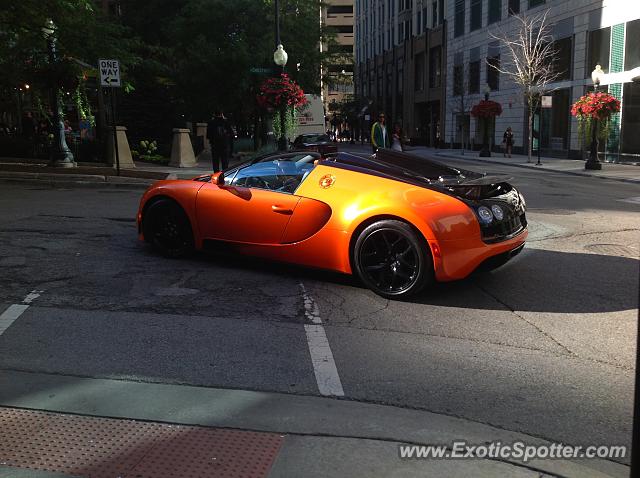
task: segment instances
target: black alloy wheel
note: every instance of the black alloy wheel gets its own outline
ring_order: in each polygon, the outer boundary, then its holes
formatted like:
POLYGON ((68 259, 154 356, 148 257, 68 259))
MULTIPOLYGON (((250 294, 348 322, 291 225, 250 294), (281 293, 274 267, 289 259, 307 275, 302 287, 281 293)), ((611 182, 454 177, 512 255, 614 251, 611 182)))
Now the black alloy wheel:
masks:
POLYGON ((397 220, 383 220, 367 226, 360 234, 355 244, 353 257, 355 270, 364 284, 379 295, 384 297, 397 299, 418 293, 427 285, 433 281, 433 264, 428 245, 408 224, 397 220))
POLYGON ((173 201, 166 199, 161 199, 149 206, 143 217, 143 232, 145 240, 151 243, 156 250, 168 257, 178 258, 187 256, 193 251, 194 243, 193 235, 189 219, 181 207, 173 201))

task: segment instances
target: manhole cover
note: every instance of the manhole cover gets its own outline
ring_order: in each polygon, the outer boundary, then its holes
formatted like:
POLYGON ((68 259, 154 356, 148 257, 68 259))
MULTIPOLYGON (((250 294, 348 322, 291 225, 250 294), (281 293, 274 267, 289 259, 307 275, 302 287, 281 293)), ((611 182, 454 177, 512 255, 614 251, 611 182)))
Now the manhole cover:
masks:
POLYGON ((538 209, 534 208, 528 208, 527 211, 529 213, 534 213, 552 215, 573 215, 577 213, 574 211, 567 210, 563 209, 546 209, 542 208, 538 209))
POLYGON ((592 244, 584 247, 585 250, 596 253, 604 255, 618 256, 633 257, 638 257, 638 251, 628 246, 617 244, 592 244))

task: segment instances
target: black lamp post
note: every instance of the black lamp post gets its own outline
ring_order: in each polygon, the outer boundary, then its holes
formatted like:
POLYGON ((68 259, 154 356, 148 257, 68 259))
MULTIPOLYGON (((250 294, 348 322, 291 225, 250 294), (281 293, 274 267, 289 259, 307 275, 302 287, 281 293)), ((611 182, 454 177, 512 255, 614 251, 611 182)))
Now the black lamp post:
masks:
MULTIPOLYGON (((54 143, 50 153, 50 160, 49 165, 56 167, 75 167, 74 157, 69 148, 66 142, 64 128, 64 124, 62 120, 62 114, 59 103, 58 92, 58 86, 54 77, 51 83, 50 88, 50 97, 51 107, 53 114, 53 125, 54 143)), ((57 57, 56 44, 57 40, 56 35, 56 27, 52 20, 48 20, 42 30, 47 43, 49 60, 50 66, 55 66, 57 62, 57 57)))
MULTIPOLYGON (((284 49, 280 41, 279 12, 279 0, 274 0, 275 8, 275 16, 276 38, 276 49, 273 56, 274 62, 277 66, 281 67, 283 73, 288 59, 288 55, 284 49)), ((278 147, 280 151, 287 151, 286 122, 285 124, 286 105, 282 105, 280 110, 281 132, 281 138, 278 139, 278 147)))
MULTIPOLYGON (((589 159, 585 162, 585 169, 594 170, 602 170, 602 165, 598 158, 598 140, 597 133, 598 121, 596 117, 592 121, 592 133, 589 159)), ((599 85, 600 85, 603 73, 602 69, 600 65, 597 64, 591 75, 594 86, 594 93, 597 93, 599 85)))
MULTIPOLYGON (((491 157, 491 153, 489 145, 488 131, 489 127, 489 117, 483 117, 483 126, 484 124, 483 133, 483 144, 482 149, 479 154, 480 157, 491 157)), ((489 100, 489 94, 491 90, 489 85, 486 83, 484 90, 484 100, 487 101, 489 100)))

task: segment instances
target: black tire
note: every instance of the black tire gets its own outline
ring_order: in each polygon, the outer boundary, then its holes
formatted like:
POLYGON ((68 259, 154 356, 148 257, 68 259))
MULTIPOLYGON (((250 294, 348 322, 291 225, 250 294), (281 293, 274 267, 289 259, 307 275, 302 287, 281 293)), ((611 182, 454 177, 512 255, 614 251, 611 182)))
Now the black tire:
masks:
POLYGON ((364 284, 380 296, 390 299, 398 299, 407 297, 418 293, 434 281, 433 262, 428 245, 424 239, 408 224, 398 220, 381 220, 366 227, 359 235, 355 243, 353 251, 353 268, 357 275, 364 284))
POLYGON ((142 223, 144 237, 147 242, 151 243, 154 248, 162 254, 168 257, 175 258, 185 257, 192 253, 194 246, 193 232, 188 217, 182 208, 176 203, 168 199, 161 199, 150 205, 145 212, 142 223))

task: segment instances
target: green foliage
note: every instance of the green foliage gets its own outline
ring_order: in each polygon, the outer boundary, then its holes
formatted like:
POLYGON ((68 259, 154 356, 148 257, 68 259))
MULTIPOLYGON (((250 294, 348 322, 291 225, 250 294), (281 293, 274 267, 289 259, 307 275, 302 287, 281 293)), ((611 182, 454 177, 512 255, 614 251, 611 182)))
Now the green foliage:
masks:
MULTIPOLYGON (((100 57, 113 57, 121 59, 123 65, 133 65, 139 60, 134 52, 137 42, 132 34, 113 18, 104 16, 91 0, 0 0, 0 82, 0 86, 13 86, 26 82, 33 81, 33 77, 44 69, 69 67, 75 59, 94 65, 100 57), (56 27, 55 36, 57 40, 56 47, 61 61, 60 65, 50 66, 47 54, 47 42, 42 29, 48 20, 52 20, 56 27)), ((57 71, 61 75, 65 73, 57 71)))
MULTIPOLYGON (((285 130, 288 138, 295 138, 297 131, 297 126, 298 110, 295 108, 288 108, 284 111, 285 119, 285 130)), ((276 138, 282 137, 281 118, 282 110, 274 113, 272 121, 273 121, 273 131, 276 138)))
POLYGON ((157 141, 153 140, 141 140, 138 144, 137 148, 132 149, 132 155, 135 159, 140 161, 153 163, 166 165, 170 162, 170 158, 166 158, 161 155, 157 153, 158 148, 157 141))

